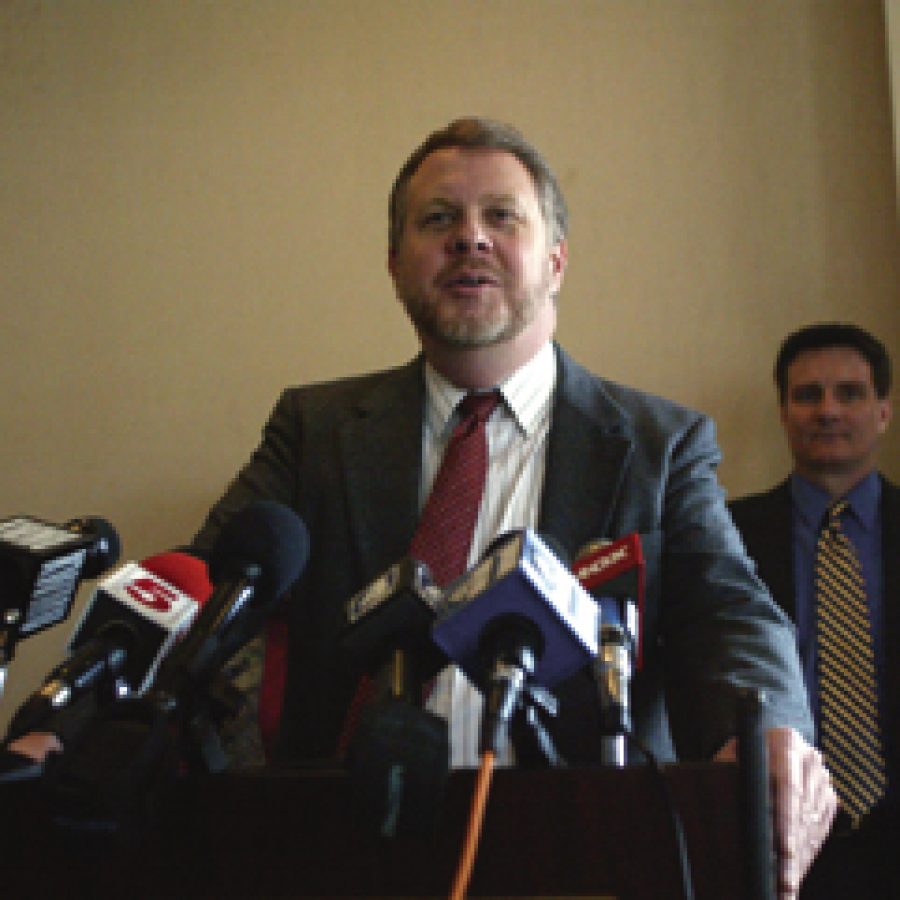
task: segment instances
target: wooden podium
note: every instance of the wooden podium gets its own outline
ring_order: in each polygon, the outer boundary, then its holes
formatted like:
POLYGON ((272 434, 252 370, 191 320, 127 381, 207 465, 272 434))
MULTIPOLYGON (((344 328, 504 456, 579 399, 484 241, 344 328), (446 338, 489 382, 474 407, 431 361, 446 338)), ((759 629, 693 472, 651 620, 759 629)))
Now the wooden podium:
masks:
MULTIPOLYGON (((261 771, 189 778, 177 784, 154 826, 135 845, 120 847, 111 835, 61 833, 47 822, 33 784, 2 785, 3 894, 15 898, 64 896, 144 898, 399 897, 447 897, 463 841, 475 773, 454 771, 449 779, 436 833, 387 840, 376 835, 361 819, 347 774, 332 770, 261 771)), ((627 900, 680 900, 682 893, 674 835, 660 782, 649 767, 504 770, 494 776, 468 898, 612 897, 627 900)), ((664 776, 683 822, 697 900, 749 900, 739 767, 731 764, 687 764, 664 767, 664 776)))

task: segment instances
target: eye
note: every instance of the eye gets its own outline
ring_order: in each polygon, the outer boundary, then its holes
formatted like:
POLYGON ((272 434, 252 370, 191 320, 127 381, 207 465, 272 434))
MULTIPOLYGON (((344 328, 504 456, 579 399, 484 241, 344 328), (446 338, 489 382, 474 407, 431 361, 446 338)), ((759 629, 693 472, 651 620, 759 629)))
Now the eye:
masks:
POLYGON ((794 387, 791 392, 791 399, 794 403, 803 405, 819 403, 823 394, 821 385, 815 384, 802 384, 794 387))
POLYGON ((835 389, 835 395, 839 402, 846 403, 852 403, 865 399, 866 395, 866 385, 862 382, 842 382, 837 385, 835 389))
POLYGON ((486 218, 493 223, 500 225, 506 225, 518 221, 519 217, 515 209, 507 206, 495 206, 487 209, 486 214, 486 218))
POLYGON ((421 217, 419 221, 420 226, 427 229, 436 229, 448 226, 453 222, 453 215, 451 211, 447 209, 433 209, 425 212, 421 217))

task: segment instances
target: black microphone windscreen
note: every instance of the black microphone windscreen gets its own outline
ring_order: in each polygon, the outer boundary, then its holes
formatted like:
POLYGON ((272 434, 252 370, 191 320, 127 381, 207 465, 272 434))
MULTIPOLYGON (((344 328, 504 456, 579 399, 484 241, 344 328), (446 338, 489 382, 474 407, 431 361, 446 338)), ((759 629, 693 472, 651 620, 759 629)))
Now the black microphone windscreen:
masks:
POLYGON ((258 565, 269 596, 281 596, 298 578, 307 562, 310 548, 308 530, 298 515, 282 504, 272 501, 256 501, 243 508, 226 523, 210 553, 209 570, 214 585, 233 577, 240 577, 247 565, 258 565))

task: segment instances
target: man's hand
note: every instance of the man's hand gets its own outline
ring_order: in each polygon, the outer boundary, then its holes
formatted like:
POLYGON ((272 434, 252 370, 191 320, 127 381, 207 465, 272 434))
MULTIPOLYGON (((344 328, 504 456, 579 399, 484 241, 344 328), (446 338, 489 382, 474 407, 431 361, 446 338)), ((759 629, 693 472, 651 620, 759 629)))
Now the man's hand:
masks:
MULTIPOLYGON (((780 900, 792 900, 798 896, 800 884, 830 830, 837 808, 837 799, 831 784, 831 779, 818 750, 810 745, 792 728, 772 728, 767 733, 768 767, 773 790, 775 835, 779 855, 778 892, 780 900)), ((716 755, 716 761, 737 761, 737 739, 731 739, 716 755)))
POLYGON ((62 752, 62 745, 57 736, 51 733, 39 732, 31 732, 11 742, 6 749, 28 758, 37 763, 44 763, 51 752, 62 752))

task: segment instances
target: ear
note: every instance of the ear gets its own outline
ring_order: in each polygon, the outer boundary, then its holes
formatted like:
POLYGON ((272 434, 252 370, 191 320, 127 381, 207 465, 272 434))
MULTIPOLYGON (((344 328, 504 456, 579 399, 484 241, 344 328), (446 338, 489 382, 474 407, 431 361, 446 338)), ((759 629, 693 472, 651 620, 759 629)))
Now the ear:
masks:
POLYGON ((778 405, 780 422, 781 422, 783 428, 787 429, 787 398, 782 402, 779 398, 778 405))
POLYGON ((395 250, 389 248, 387 256, 387 268, 389 273, 392 278, 396 278, 396 260, 397 254, 395 250))
POLYGON ((551 296, 556 296, 561 288, 568 260, 568 246, 566 238, 551 246, 549 255, 551 296))
POLYGON ((878 405, 876 427, 879 434, 884 434, 887 430, 892 418, 892 404, 890 398, 886 397, 885 399, 879 401, 878 405))

